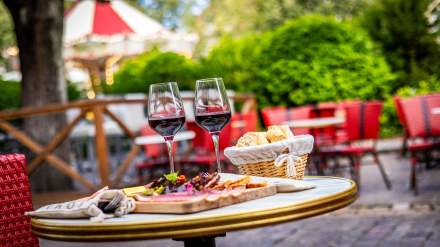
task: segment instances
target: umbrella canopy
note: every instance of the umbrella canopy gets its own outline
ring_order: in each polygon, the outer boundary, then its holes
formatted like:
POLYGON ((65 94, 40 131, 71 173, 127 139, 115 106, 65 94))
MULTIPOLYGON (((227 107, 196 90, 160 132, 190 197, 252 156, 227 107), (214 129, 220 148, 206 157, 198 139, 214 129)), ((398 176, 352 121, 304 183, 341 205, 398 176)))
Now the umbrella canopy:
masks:
POLYGON ((65 54, 67 58, 95 59, 106 56, 115 55, 123 55, 121 56, 136 54, 145 50, 145 45, 146 41, 161 40, 172 34, 159 23, 121 0, 105 1, 85 0, 83 1, 78 1, 69 9, 65 12, 64 33, 64 44, 66 48, 65 54))
POLYGON ((101 82, 104 81, 108 84, 113 84, 113 70, 117 67, 117 63, 124 57, 140 54, 152 46, 157 45, 164 50, 177 52, 185 55, 190 56, 198 38, 195 34, 171 32, 164 27, 158 22, 121 0, 78 0, 72 7, 65 12, 64 21, 64 32, 63 36, 64 48, 64 55, 65 59, 72 62, 70 67, 66 67, 66 69, 78 67, 90 74, 90 80, 86 82, 85 88, 91 92, 100 92, 101 82))

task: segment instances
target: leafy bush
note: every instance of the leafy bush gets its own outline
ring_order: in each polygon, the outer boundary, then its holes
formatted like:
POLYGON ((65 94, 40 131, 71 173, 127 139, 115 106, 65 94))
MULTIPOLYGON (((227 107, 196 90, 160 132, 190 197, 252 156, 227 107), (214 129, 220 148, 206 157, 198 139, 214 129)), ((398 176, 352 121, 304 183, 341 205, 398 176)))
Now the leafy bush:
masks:
POLYGON ((78 88, 76 84, 69 82, 67 82, 67 94, 69 101, 73 101, 81 99, 85 97, 84 92, 78 88))
POLYGON ((0 80, 0 88, 2 93, 0 93, 0 110, 9 109, 19 108, 21 106, 21 102, 20 91, 21 93, 20 83, 15 81, 6 81, 0 80))
POLYGON ((149 84, 172 81, 177 81, 180 89, 185 90, 193 89, 197 78, 198 68, 197 64, 181 55, 171 52, 161 52, 157 50, 153 50, 149 52, 128 60, 123 63, 118 71, 115 75, 115 81, 113 85, 104 87, 104 91, 107 93, 122 93, 141 92, 148 93, 149 84))
POLYGON ((260 106, 271 105, 299 105, 324 101, 335 101, 343 99, 354 98, 367 100, 372 99, 384 99, 390 91, 389 86, 393 81, 395 77, 391 72, 384 58, 375 48, 369 37, 359 28, 344 22, 339 22, 333 17, 313 16, 305 16, 291 21, 276 29, 262 50, 259 60, 259 78, 258 83, 254 83, 252 88, 259 98, 260 106))
MULTIPOLYGON (((20 82, 14 81, 5 81, 0 79, 0 89, 2 93, 0 95, 0 110, 21 108, 21 87, 20 82)), ((83 92, 77 88, 74 84, 68 82, 67 92, 69 101, 77 100, 83 97, 83 92)))
POLYGON ((201 59, 201 74, 205 77, 223 77, 226 87, 229 89, 240 91, 249 91, 249 84, 255 83, 258 68, 256 65, 256 61, 258 61, 263 43, 267 38, 263 35, 249 35, 239 39, 233 39, 229 37, 224 37, 210 52, 205 58, 201 59))

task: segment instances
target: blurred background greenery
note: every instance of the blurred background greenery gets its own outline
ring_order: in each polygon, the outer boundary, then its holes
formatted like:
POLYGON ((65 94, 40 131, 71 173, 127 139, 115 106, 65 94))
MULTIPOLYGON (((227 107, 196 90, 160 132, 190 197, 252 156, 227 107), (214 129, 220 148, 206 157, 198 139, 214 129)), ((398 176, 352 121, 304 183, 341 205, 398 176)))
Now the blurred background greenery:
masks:
MULTIPOLYGON (((382 119, 382 135, 386 137, 400 134, 400 129, 392 101, 392 95, 408 96, 440 90, 440 40, 439 36, 440 8, 437 0, 241 0, 129 0, 131 4, 171 29, 186 30, 199 34, 199 41, 191 58, 171 52, 163 52, 155 48, 141 55, 125 60, 115 74, 114 83, 103 88, 104 94, 120 94, 134 92, 147 93, 148 84, 166 81, 178 81, 181 90, 193 90, 195 79, 222 76, 228 88, 241 92, 252 92, 257 95, 259 107, 278 105, 294 106, 327 101, 338 101, 346 99, 376 99, 385 101, 384 113, 382 119)), ((0 109, 19 107, 19 88, 15 82, 0 81, 0 86, 5 93, 0 94, 0 109)), ((10 35, 11 26, 4 9, 0 9, 0 18, 4 24, 0 28, 0 49, 14 42, 10 35)), ((83 98, 83 93, 73 86, 69 86, 69 99, 83 98)), ((66 2, 67 7, 72 2, 66 2)))

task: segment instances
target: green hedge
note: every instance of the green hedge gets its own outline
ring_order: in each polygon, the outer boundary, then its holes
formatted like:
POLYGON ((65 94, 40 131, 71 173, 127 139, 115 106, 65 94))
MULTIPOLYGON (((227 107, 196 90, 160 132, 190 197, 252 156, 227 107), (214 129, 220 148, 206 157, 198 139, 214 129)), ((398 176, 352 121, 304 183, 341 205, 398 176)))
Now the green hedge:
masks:
POLYGON ((155 49, 149 52, 125 61, 115 75, 114 84, 104 88, 104 93, 113 93, 117 94, 124 93, 141 92, 148 93, 148 89, 150 84, 163 82, 174 81, 178 82, 180 89, 185 90, 194 89, 195 80, 198 79, 198 65, 194 62, 181 55, 171 52, 161 52, 155 49))
POLYGON ((258 62, 261 69, 259 75, 260 80, 255 89, 262 105, 300 105, 325 101, 336 101, 344 99, 384 99, 389 93, 389 84, 393 82, 395 77, 391 72, 384 58, 374 46, 368 35, 359 28, 345 22, 341 22, 332 17, 314 16, 305 16, 289 22, 277 29, 266 44, 262 51, 258 62))
POLYGON ((258 73, 259 69, 256 65, 256 61, 260 58, 260 53, 264 43, 267 39, 266 35, 249 35, 239 39, 233 39, 230 37, 224 37, 210 52, 206 57, 200 60, 201 68, 200 74, 204 77, 223 77, 226 87, 233 90, 245 92, 249 92, 249 85, 256 83, 256 76, 258 73))

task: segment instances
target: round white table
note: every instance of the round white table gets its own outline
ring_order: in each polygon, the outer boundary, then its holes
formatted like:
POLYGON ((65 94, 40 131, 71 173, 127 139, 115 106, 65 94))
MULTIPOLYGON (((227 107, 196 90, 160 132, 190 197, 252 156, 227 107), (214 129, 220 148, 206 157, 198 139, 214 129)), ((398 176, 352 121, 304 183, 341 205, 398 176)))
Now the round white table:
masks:
POLYGON ((293 221, 322 214, 342 208, 354 202, 357 197, 357 187, 355 183, 348 179, 332 177, 307 177, 303 180, 317 184, 314 189, 291 193, 279 193, 275 195, 211 210, 190 214, 181 215, 165 214, 131 214, 118 218, 108 219, 101 223, 93 223, 86 219, 32 219, 32 228, 34 233, 42 239, 41 244, 51 246, 57 246, 64 242, 68 246, 102 246, 109 244, 120 247, 129 246, 134 246, 130 240, 171 238, 185 241, 185 246, 215 246, 215 236, 223 235, 227 232, 271 225, 284 222, 293 221), (71 245, 64 241, 76 243, 71 245))
MULTIPOLYGON (((165 143, 165 141, 163 137, 157 134, 153 135, 140 136, 135 138, 134 143, 137 145, 143 145, 158 144, 165 143)), ((179 131, 174 137, 173 141, 183 141, 190 140, 194 139, 196 135, 194 131, 179 131)))

